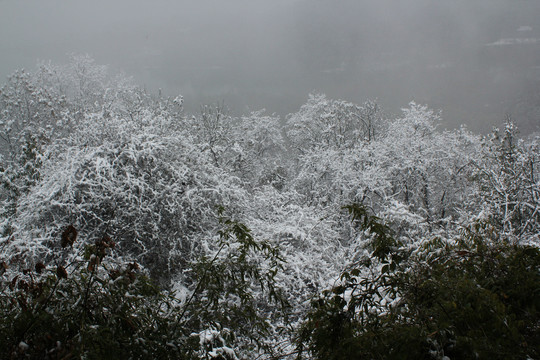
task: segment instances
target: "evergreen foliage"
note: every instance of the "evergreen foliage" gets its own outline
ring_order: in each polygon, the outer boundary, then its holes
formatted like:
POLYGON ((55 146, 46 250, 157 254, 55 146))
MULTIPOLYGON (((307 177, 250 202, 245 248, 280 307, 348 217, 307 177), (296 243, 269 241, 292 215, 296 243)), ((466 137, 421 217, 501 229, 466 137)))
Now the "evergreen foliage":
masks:
POLYGON ((539 356, 540 293, 540 250, 535 247, 498 242, 498 236, 490 225, 478 223, 466 231, 456 244, 452 245, 436 239, 423 245, 430 251, 422 254, 412 254, 395 247, 386 227, 360 206, 350 206, 353 219, 361 218, 361 227, 375 234, 371 244, 373 256, 382 261, 380 272, 366 274, 365 269, 354 267, 343 272, 338 283, 314 300, 306 322, 300 329, 298 340, 300 355, 306 352, 318 359, 442 359, 450 358, 469 359, 516 359, 535 358, 539 356), (389 256, 400 260, 389 262, 389 256))
MULTIPOLYGON (((202 258, 192 265, 195 280, 188 298, 180 299, 173 293, 163 290, 148 277, 136 262, 127 262, 113 253, 116 243, 107 235, 88 246, 69 263, 62 263, 63 252, 75 252, 69 243, 50 264, 37 263, 34 269, 25 269, 20 273, 13 271, 3 262, 3 272, 0 287, 0 305, 2 320, 0 328, 0 357, 7 359, 41 358, 46 359, 80 358, 97 359, 151 358, 168 359, 196 359, 203 358, 238 359, 236 353, 254 352, 271 349, 265 341, 272 330, 270 320, 275 324, 286 315, 287 302, 274 278, 282 263, 278 251, 266 243, 255 240, 243 224, 227 219, 222 219, 223 226, 220 232, 219 248, 211 259, 202 258), (252 287, 260 287, 267 298, 254 296, 252 287), (259 261, 259 253, 264 261, 259 261)), ((66 228, 63 234, 72 233, 74 229, 66 228)))

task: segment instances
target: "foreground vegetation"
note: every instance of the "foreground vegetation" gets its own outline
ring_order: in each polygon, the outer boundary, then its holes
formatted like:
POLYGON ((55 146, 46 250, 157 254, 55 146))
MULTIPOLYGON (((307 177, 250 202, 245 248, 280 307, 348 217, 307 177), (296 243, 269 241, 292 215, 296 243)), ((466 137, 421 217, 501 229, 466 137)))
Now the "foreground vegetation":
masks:
POLYGON ((182 98, 153 97, 122 76, 113 76, 87 57, 77 56, 66 66, 42 64, 35 73, 17 72, 0 91, 1 272, 0 285, 0 348, 2 358, 79 358, 264 359, 509 358, 522 359, 539 357, 540 227, 539 139, 534 137, 522 139, 511 122, 483 138, 465 130, 438 131, 439 114, 414 102, 396 118, 385 115, 374 101, 358 105, 313 94, 301 109, 284 120, 258 112, 238 118, 229 116, 224 105, 202 106, 200 114, 185 115, 182 98))
POLYGON ((365 213, 364 209, 352 205, 353 218, 363 222, 363 227, 369 227, 375 236, 371 244, 374 256, 381 266, 379 272, 366 274, 369 264, 359 263, 341 274, 338 284, 314 299, 307 320, 300 329, 298 344, 319 359, 383 359, 392 358, 423 359, 444 358, 517 359, 534 358, 539 355, 539 318, 540 301, 537 295, 540 288, 540 253, 537 247, 512 245, 498 240, 488 224, 477 224, 464 232, 454 245, 442 244, 437 237, 423 245, 425 252, 421 255, 401 247, 389 234, 389 229, 365 213))

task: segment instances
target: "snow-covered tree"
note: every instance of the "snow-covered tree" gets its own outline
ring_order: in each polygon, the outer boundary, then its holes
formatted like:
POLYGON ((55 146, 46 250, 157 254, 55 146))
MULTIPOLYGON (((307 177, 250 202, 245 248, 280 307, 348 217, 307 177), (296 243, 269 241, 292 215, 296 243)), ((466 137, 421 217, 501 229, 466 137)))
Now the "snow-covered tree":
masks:
POLYGON ((492 135, 483 140, 482 157, 476 164, 475 175, 480 187, 479 195, 482 202, 482 210, 486 218, 491 220, 502 229, 501 234, 515 241, 530 242, 539 244, 540 216, 540 142, 538 138, 526 140, 518 138, 518 130, 513 122, 507 121, 503 130, 495 129, 492 135))
POLYGON ((316 148, 334 148, 339 149, 350 148, 363 143, 368 142, 376 138, 381 126, 381 114, 379 106, 374 101, 368 101, 361 106, 342 100, 331 100, 320 94, 311 94, 306 104, 296 113, 289 115, 287 122, 287 135, 294 149, 302 154, 316 148))
POLYGON ((403 116, 391 122, 383 140, 377 144, 372 152, 381 158, 380 166, 385 172, 391 188, 387 190, 388 196, 394 200, 402 203, 429 222, 437 222, 451 216, 456 217, 458 209, 465 205, 474 185, 468 182, 467 176, 470 172, 471 162, 478 157, 478 147, 479 139, 464 129, 440 132, 436 130, 439 116, 432 110, 424 106, 411 103, 409 108, 403 110, 403 116))
MULTIPOLYGON (((84 238, 90 241, 105 234, 114 237, 125 254, 135 256, 157 276, 164 279, 179 271, 200 248, 201 242, 217 225, 216 206, 220 205, 235 210, 235 199, 243 193, 238 181, 213 164, 210 158, 198 151, 181 114, 181 104, 171 99, 154 99, 121 79, 104 85, 101 68, 93 70, 91 62, 84 61, 73 65, 80 89, 72 97, 64 96, 62 101, 67 103, 64 113, 70 121, 70 132, 57 132, 36 151, 36 144, 19 151, 40 166, 33 166, 31 176, 18 173, 28 183, 24 192, 10 193, 4 192, 2 201, 11 208, 3 218, 5 255, 13 261, 24 257, 31 261, 51 254, 55 250, 56 239, 67 226, 74 225, 84 238)), ((27 121, 30 125, 24 130, 33 136, 48 129, 49 119, 36 112, 37 121, 31 122, 21 115, 21 123, 27 121)), ((13 184, 7 175, 16 173, 25 163, 3 174, 4 186, 13 184)), ((48 89, 44 84, 31 83, 32 92, 37 94, 48 89)), ((69 89, 73 84, 68 80, 64 87, 69 89)), ((11 148, 8 155, 16 154, 17 149, 11 148)), ((18 110, 8 107, 4 112, 18 110)))

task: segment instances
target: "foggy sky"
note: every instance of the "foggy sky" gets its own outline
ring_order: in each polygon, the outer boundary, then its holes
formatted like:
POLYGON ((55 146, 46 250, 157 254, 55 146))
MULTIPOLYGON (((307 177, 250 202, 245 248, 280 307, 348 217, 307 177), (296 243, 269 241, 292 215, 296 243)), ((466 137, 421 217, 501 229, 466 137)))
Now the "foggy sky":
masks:
POLYGON ((8 75, 21 68, 33 69, 38 59, 66 63, 68 53, 88 53, 100 64, 109 64, 113 70, 122 70, 151 92, 160 88, 167 94, 183 94, 188 111, 196 111, 199 104, 224 100, 236 114, 263 108, 281 115, 296 111, 305 101, 309 92, 321 92, 333 97, 361 103, 367 99, 377 99, 389 112, 396 112, 413 100, 443 111, 446 128, 466 123, 475 131, 489 131, 491 126, 501 124, 506 112, 513 116, 524 131, 538 131, 540 123, 540 0, 252 0, 94 0, 0 0, 0 79, 3 84, 8 75))

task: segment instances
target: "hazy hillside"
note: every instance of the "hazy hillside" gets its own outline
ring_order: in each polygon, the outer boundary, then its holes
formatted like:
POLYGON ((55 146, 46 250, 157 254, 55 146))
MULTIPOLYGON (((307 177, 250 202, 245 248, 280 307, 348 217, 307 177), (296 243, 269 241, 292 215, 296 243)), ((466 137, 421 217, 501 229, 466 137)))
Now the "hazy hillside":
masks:
POLYGON ((89 53, 98 61, 135 76, 137 83, 155 93, 160 87, 166 95, 183 94, 188 112, 196 112, 200 103, 225 101, 236 115, 264 108, 283 117, 299 108, 309 92, 319 92, 353 102, 375 99, 395 116, 411 101, 430 104, 444 113, 443 126, 451 129, 465 123, 474 131, 486 134, 504 121, 504 114, 509 113, 524 132, 538 131, 538 93, 540 77, 540 3, 536 0, 458 0, 454 1, 410 0, 405 2, 358 0, 231 0, 227 1, 209 0, 187 2, 126 0, 82 2, 2 0, 0 4, 0 77, 3 83, 9 74, 20 68, 33 68, 37 59, 64 62, 67 53, 89 53))

